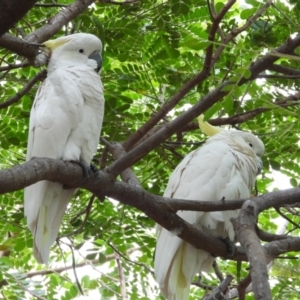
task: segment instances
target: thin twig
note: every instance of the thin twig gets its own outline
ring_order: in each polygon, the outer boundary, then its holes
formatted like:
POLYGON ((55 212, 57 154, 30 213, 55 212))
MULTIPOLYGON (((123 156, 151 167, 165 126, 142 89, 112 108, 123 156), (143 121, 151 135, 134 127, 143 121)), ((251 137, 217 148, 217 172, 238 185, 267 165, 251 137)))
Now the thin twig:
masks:
POLYGON ((28 83, 20 92, 16 93, 17 94, 6 101, 1 103, 0 104, 0 109, 6 108, 14 103, 18 102, 25 94, 29 92, 31 88, 35 85, 35 83, 44 78, 47 73, 47 70, 45 69, 40 72, 28 82, 28 83))
POLYGON ((86 214, 84 219, 80 227, 73 231, 67 234, 60 236, 59 239, 61 239, 63 237, 69 237, 76 234, 80 233, 85 225, 87 221, 91 211, 93 203, 96 197, 94 194, 91 197, 87 206, 85 209, 86 214))
POLYGON ((223 44, 219 46, 217 50, 215 51, 213 59, 213 62, 219 59, 220 56, 224 49, 227 45, 231 41, 239 34, 244 31, 254 23, 269 7, 272 4, 273 0, 267 0, 267 2, 252 16, 248 19, 247 20, 244 25, 231 31, 223 40, 223 44))
POLYGON ((107 244, 124 259, 132 264, 140 266, 144 268, 150 273, 153 275, 154 275, 154 271, 145 264, 143 263, 136 262, 131 260, 125 256, 120 252, 119 252, 117 248, 115 247, 110 243, 107 244))
POLYGON ((19 286, 22 289, 26 292, 28 293, 35 298, 39 300, 46 300, 46 298, 42 297, 39 296, 35 294, 27 288, 22 284, 21 283, 15 276, 14 278, 16 282, 19 286))
POLYGON ((251 284, 251 277, 250 273, 241 281, 240 282, 237 287, 238 294, 239 300, 243 300, 245 299, 246 291, 247 287, 251 284))
MULTIPOLYGON (((111 281, 113 281, 117 283, 119 282, 119 280, 107 274, 105 273, 107 272, 102 272, 91 263, 90 261, 86 260, 88 265, 95 271, 103 276, 107 278, 111 281)), ((107 285, 99 278, 96 280, 98 280, 101 285, 101 286, 114 293, 117 297, 121 297, 122 296, 107 285)), ((85 257, 81 254, 79 250, 77 250, 78 254, 83 258, 85 259, 85 257)), ((113 253, 113 259, 115 259, 115 255, 113 253)))
POLYGON ((120 256, 118 252, 114 251, 115 257, 116 262, 117 262, 119 278, 120 280, 120 289, 122 300, 126 300, 127 299, 126 292, 126 287, 125 278, 121 262, 120 256))
MULTIPOLYGON (((123 143, 123 146, 126 151, 132 149, 135 144, 150 130, 162 119, 166 116, 168 112, 174 108, 178 103, 181 100, 190 92, 192 88, 204 81, 210 74, 210 71, 214 64, 212 63, 213 43, 215 36, 217 30, 222 19, 226 13, 235 2, 235 0, 229 0, 223 7, 219 13, 215 18, 210 30, 208 40, 212 42, 206 49, 206 54, 204 63, 201 72, 199 73, 186 83, 183 86, 159 111, 155 113, 153 117, 149 120, 123 143)), ((216 60, 213 61, 216 62, 216 60)))
POLYGON ((70 244, 60 241, 62 243, 69 247, 72 253, 72 268, 76 283, 79 290, 82 295, 84 296, 84 292, 83 291, 77 275, 76 266, 75 258, 75 254, 73 249, 73 245, 70 239, 69 238, 70 244))
POLYGON ((191 283, 191 285, 193 285, 201 288, 207 291, 208 290, 213 290, 214 287, 212 286, 207 285, 203 283, 202 283, 201 279, 202 279, 201 275, 199 275, 197 281, 191 283))
POLYGON ((218 263, 217 265, 216 261, 214 261, 212 266, 213 266, 214 271, 216 275, 220 281, 221 283, 224 279, 224 276, 223 275, 220 271, 218 267, 218 263))
POLYGON ((281 212, 280 208, 275 208, 276 212, 283 218, 285 219, 294 226, 296 226, 294 227, 298 229, 300 228, 299 224, 296 223, 289 218, 284 214, 281 212))
POLYGON ((16 69, 19 68, 26 67, 30 66, 30 63, 28 62, 22 62, 24 63, 16 64, 9 64, 5 66, 1 67, 0 68, 0 72, 8 70, 16 69))

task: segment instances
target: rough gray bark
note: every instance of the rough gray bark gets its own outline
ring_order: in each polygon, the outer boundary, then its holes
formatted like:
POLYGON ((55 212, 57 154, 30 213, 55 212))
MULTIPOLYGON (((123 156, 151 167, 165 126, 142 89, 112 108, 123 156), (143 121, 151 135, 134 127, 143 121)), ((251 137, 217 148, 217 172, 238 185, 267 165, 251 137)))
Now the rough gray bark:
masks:
POLYGON ((24 1, 14 0, 0 0, 0 36, 7 32, 10 28, 26 14, 34 5, 37 1, 38 0, 28 0, 24 1))
MULTIPOLYGON (((41 43, 49 39, 56 33, 65 25, 81 13, 91 4, 96 0, 76 0, 74 3, 68 6, 59 13, 49 20, 49 22, 23 39, 13 36, 9 34, 5 34, 0 37, 0 46, 27 58, 33 63, 33 60, 37 53, 38 48, 30 44, 33 43, 41 43)), ((5 0, 8 2, 11 0, 5 0)), ((20 1, 14 0, 15 1, 19 2, 20 1)), ((1 12, 1 5, 0 10, 1 12)))
POLYGON ((243 205, 241 210, 237 219, 233 220, 233 224, 235 231, 236 237, 237 239, 245 250, 250 264, 251 278, 253 284, 253 288, 254 296, 256 300, 270 300, 272 299, 268 275, 267 264, 272 258, 268 260, 268 259, 264 250, 260 243, 260 242, 255 230, 256 221, 258 213, 258 209, 255 202, 248 199, 243 205))

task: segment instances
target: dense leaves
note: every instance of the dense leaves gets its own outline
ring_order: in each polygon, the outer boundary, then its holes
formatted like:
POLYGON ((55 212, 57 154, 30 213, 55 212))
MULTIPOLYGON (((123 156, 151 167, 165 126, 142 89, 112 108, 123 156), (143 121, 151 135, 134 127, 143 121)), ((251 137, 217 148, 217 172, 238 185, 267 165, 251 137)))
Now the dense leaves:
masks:
MULTIPOLYGON (((257 188, 259 193, 297 186, 300 173, 299 160, 299 103, 298 82, 300 65, 296 50, 293 56, 272 52, 278 58, 276 65, 240 86, 240 79, 250 79, 252 75, 249 69, 253 63, 284 43, 299 31, 299 1, 276 1, 271 5, 266 1, 249 0, 233 4, 220 21, 215 37, 211 37, 212 27, 216 22, 213 17, 224 10, 232 1, 173 0, 103 1, 96 2, 61 29, 53 38, 72 32, 90 32, 100 37, 104 46, 104 60, 101 76, 105 89, 106 106, 102 136, 108 141, 124 142, 168 103, 171 98, 191 79, 205 67, 208 71, 204 79, 194 86, 188 92, 151 131, 153 133, 200 101, 207 94, 224 82, 230 80, 230 84, 222 90, 228 94, 204 112, 206 120, 240 116, 241 120, 222 123, 254 132, 264 141, 266 148, 264 159, 264 169, 258 179, 257 188), (206 59, 210 46, 215 51, 208 65, 206 59)), ((86 208, 93 195, 84 190, 79 190, 68 209, 60 233, 60 243, 52 247, 50 267, 53 271, 42 277, 44 267, 37 265, 32 256, 32 237, 27 228, 23 213, 23 191, 0 195, 0 291, 3 299, 22 299, 26 297, 54 299, 75 299, 79 294, 78 284, 87 295, 102 295, 103 299, 125 299, 122 284, 126 283, 127 299, 160 299, 159 292, 153 278, 153 255, 155 247, 155 223, 141 212, 110 199, 104 201, 94 200, 89 217, 85 220, 86 208), (78 282, 71 269, 73 255, 75 259, 78 282)), ((185 155, 199 146, 206 138, 194 124, 189 124, 134 164, 132 168, 143 188, 154 194, 162 194, 172 171, 185 155)), ((18 101, 0 110, 0 168, 5 169, 24 162, 28 130, 29 114, 38 83, 18 101)), ((0 52, 0 105, 15 95, 45 67, 30 67, 25 58, 1 47, 0 52)), ((48 0, 38 2, 8 33, 20 37, 28 35, 41 28, 73 1, 67 0, 56 2, 48 0)), ((290 259, 280 259, 271 272, 271 283, 274 299, 296 299, 300 288, 291 278, 300 276, 295 270, 299 269, 296 253, 288 253, 290 259)), ((274 234, 283 220, 276 210, 267 210, 259 216, 259 227, 274 234)), ((247 262, 238 267, 235 261, 219 260, 219 268, 223 274, 231 273, 242 280, 248 275, 247 262)), ((114 160, 102 141, 93 161, 102 168, 110 165, 114 160)), ((281 213, 291 220, 287 227, 289 234, 297 236, 299 232, 297 210, 281 209, 281 213)), ((213 273, 203 275, 202 281, 209 286, 218 286, 218 278, 213 273)), ((205 289, 194 287, 190 299, 199 299, 206 293, 205 289)), ((250 293, 247 299, 254 299, 250 293)))

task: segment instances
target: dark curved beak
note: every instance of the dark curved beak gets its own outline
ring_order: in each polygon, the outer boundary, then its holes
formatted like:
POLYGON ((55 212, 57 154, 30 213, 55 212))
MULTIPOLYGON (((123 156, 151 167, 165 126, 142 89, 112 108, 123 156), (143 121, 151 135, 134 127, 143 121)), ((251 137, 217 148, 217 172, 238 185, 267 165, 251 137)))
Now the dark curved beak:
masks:
POLYGON ((97 64, 97 68, 94 70, 98 73, 100 70, 102 66, 102 57, 100 53, 98 51, 94 51, 89 57, 89 59, 91 59, 95 60, 97 64))

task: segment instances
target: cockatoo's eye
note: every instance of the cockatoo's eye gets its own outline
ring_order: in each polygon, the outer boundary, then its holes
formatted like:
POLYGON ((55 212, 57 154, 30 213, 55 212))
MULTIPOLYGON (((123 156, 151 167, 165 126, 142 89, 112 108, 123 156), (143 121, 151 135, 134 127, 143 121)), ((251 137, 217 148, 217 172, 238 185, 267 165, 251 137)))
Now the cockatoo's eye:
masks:
POLYGON ((249 142, 250 143, 248 143, 250 147, 253 147, 253 144, 249 142))
POLYGON ((84 50, 83 49, 79 49, 80 54, 81 53, 84 53, 84 50))

